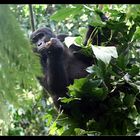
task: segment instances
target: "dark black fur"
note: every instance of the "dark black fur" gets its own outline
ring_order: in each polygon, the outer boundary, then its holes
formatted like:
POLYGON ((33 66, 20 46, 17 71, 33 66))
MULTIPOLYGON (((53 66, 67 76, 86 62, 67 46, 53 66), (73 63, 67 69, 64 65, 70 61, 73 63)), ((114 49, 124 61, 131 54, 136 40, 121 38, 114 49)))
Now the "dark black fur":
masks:
MULTIPOLYGON (((74 55, 73 50, 71 50, 64 46, 62 42, 64 39, 55 37, 54 34, 49 34, 49 36, 48 37, 48 33, 52 33, 50 32, 50 28, 48 32, 48 28, 42 28, 32 33, 31 38, 32 42, 38 47, 39 46, 40 47, 40 42, 38 45, 38 40, 41 40, 42 38, 37 39, 36 35, 38 35, 43 32, 44 34, 43 38, 45 39, 41 41, 43 41, 46 43, 45 37, 46 38, 49 40, 51 40, 51 44, 49 48, 45 48, 42 50, 40 50, 36 49, 36 52, 40 54, 40 59, 43 70, 44 76, 43 78, 38 78, 43 87, 48 91, 49 91, 50 95, 51 96, 56 107, 59 108, 60 106, 60 102, 58 101, 59 97, 64 97, 69 96, 65 93, 67 93, 67 86, 73 83, 74 79, 76 79, 84 77, 87 75, 86 69, 89 65, 79 59, 74 55), (34 39, 35 37, 36 41, 35 43, 34 39)), ((41 43, 42 45, 43 43, 43 42, 41 43)))
MULTIPOLYGON (((40 54, 40 60, 44 75, 44 77, 38 77, 39 80, 41 84, 49 93, 53 100, 55 106, 59 109, 62 104, 59 100, 59 97, 68 97, 67 92, 67 86, 74 83, 74 79, 78 79, 87 76, 86 68, 92 64, 92 59, 91 57, 87 57, 80 53, 78 53, 81 48, 73 44, 69 48, 65 47, 63 43, 62 43, 67 35, 63 34, 60 34, 56 36, 49 28, 41 28, 32 33, 31 37, 31 42, 36 45, 36 49, 35 47, 33 51, 40 54), (51 39, 51 45, 47 48, 44 47, 46 42, 50 41, 51 39)), ((94 27, 90 26, 89 25, 84 43, 84 45, 86 45, 88 40, 91 33, 94 29, 94 27)), ((91 43, 95 43, 94 39, 91 43)))

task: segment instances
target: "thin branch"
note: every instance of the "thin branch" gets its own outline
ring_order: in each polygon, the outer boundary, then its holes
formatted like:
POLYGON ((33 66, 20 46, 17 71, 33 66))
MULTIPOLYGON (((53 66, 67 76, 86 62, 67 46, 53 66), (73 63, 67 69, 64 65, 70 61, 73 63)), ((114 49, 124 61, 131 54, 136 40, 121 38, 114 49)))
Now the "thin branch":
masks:
POLYGON ((30 20, 32 32, 35 31, 34 18, 33 10, 32 5, 33 4, 29 4, 29 8, 30 16, 30 20))

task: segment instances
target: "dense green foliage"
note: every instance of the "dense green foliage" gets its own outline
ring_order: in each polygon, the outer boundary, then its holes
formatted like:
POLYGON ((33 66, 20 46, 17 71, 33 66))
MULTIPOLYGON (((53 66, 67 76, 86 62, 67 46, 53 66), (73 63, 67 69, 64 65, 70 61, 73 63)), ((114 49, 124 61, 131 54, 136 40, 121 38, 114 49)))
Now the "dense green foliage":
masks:
POLYGON ((0 19, 1 17, 0 24, 0 44, 1 48, 0 55, 0 107, 1 105, 0 110, 1 114, 0 117, 1 123, 0 127, 2 131, 1 133, 4 134, 3 129, 8 125, 6 125, 10 120, 10 115, 11 115, 8 110, 12 104, 16 106, 29 107, 32 102, 33 98, 37 91, 39 94, 39 89, 37 83, 37 81, 35 75, 40 72, 40 68, 38 64, 38 61, 31 51, 31 46, 29 42, 25 37, 23 32, 21 30, 19 25, 16 21, 15 17, 12 14, 8 7, 8 5, 0 5, 0 19))
MULTIPOLYGON (((94 65, 88 68, 88 72, 91 74, 87 78, 76 80, 74 84, 69 86, 69 94, 71 95, 71 99, 65 99, 65 102, 69 104, 69 101, 77 100, 81 100, 82 107, 88 109, 85 111, 84 109, 78 110, 74 110, 75 118, 80 120, 80 124, 85 122, 85 134, 89 132, 86 131, 96 131, 104 135, 128 135, 135 134, 139 132, 139 99, 140 95, 139 90, 139 68, 140 66, 138 45, 139 39, 138 35, 139 25, 139 12, 140 6, 133 5, 128 8, 126 13, 122 8, 122 12, 115 10, 108 10, 111 14, 109 19, 105 25, 97 15, 95 14, 101 11, 95 8, 94 10, 88 7, 90 12, 94 14, 93 19, 89 19, 89 24, 93 25, 99 29, 107 27, 112 31, 109 39, 102 43, 104 46, 106 43, 113 44, 117 47, 118 56, 115 56, 115 49, 111 50, 112 55, 109 54, 109 48, 104 48, 96 46, 92 46, 93 52, 95 56, 98 60, 94 65), (136 8, 135 16, 129 12, 134 10, 136 8), (109 55, 115 57, 110 60, 109 55), (94 110, 90 110, 94 107, 95 106, 94 110)), ((52 16, 52 19, 62 20, 67 17, 62 16, 62 11, 65 13, 67 9, 63 9, 52 16)), ((75 10, 71 10, 70 15, 76 15, 80 13, 78 8, 85 9, 80 5, 76 6, 78 7, 72 8, 75 10)), ((87 47, 91 47, 90 43, 87 47)))
MULTIPOLYGON (((140 125, 140 75, 139 71, 140 63, 140 54, 139 50, 140 34, 140 5, 103 5, 102 12, 97 5, 61 5, 33 5, 35 14, 36 28, 45 25, 51 27, 57 33, 63 32, 71 34, 76 37, 75 42, 81 46, 83 53, 87 55, 92 55, 95 60, 95 64, 87 68, 89 75, 88 77, 75 80, 74 84, 68 87, 71 98, 62 98, 61 101, 70 105, 81 102, 82 106, 80 110, 78 104, 74 104, 73 117, 70 118, 62 113, 58 114, 53 108, 51 99, 39 94, 39 90, 35 76, 39 74, 38 69, 37 71, 38 66, 32 63, 39 58, 33 58, 34 54, 32 54, 30 46, 22 34, 12 15, 5 6, 1 6, 0 11, 0 16, 2 20, 0 24, 1 28, 0 30, 1 34, 0 39, 5 41, 0 41, 2 48, 0 66, 2 80, 1 89, 1 93, 5 93, 1 100, 2 102, 7 101, 11 101, 11 95, 13 96, 16 104, 18 99, 23 100, 22 93, 25 95, 34 94, 34 99, 32 105, 27 102, 27 108, 22 107, 18 108, 12 107, 10 111, 12 119, 7 135, 135 135, 139 133, 140 125), (90 40, 85 48, 82 44, 85 33, 85 28, 88 24, 96 26, 96 31, 106 28, 111 29, 111 33, 104 35, 104 40, 101 47, 91 45, 90 40), (106 23, 101 21, 100 17, 97 15, 104 11, 109 17, 109 19, 106 23), (3 12, 10 17, 5 19, 3 12), (106 44, 113 45, 112 47, 107 47, 106 44), (20 98, 18 98, 17 93, 20 93, 20 98), (90 110, 94 105, 94 110, 90 110), (88 108, 85 112, 84 108, 88 108), (113 47, 116 46, 117 50, 113 47)), ((24 30, 30 32, 28 5, 15 5, 10 6, 24 30)), ((25 105, 20 100, 19 104, 25 105)), ((27 95, 26 98, 30 98, 27 95)))

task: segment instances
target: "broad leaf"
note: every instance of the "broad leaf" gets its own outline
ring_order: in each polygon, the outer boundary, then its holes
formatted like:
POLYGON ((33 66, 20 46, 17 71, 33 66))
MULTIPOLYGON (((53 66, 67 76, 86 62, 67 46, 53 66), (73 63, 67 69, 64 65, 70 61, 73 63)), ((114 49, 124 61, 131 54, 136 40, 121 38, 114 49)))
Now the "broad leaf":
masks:
POLYGON ((129 107, 133 106, 136 99, 135 95, 129 94, 125 95, 125 96, 123 100, 125 106, 126 105, 128 107, 129 107))
POLYGON ((98 27, 97 26, 103 27, 107 24, 104 22, 103 22, 98 14, 94 13, 92 16, 92 18, 89 18, 89 24, 92 26, 98 27))
POLYGON ((135 76, 139 74, 139 67, 135 65, 133 65, 129 73, 132 75, 130 76, 135 76))
POLYGON ((64 20, 64 19, 69 17, 70 16, 74 16, 80 13, 80 10, 83 8, 81 7, 83 6, 79 5, 73 8, 68 7, 66 8, 61 9, 55 12, 51 17, 52 20, 59 21, 64 20))
POLYGON ((129 54, 125 55, 119 55, 119 56, 117 60, 117 64, 120 68, 124 70, 129 62, 129 54))
POLYGON ((107 47, 97 46, 93 46, 92 44, 92 49, 97 59, 102 60, 105 64, 109 64, 111 59, 111 57, 117 58, 118 56, 117 52, 116 47, 112 46, 107 47))
POLYGON ((78 135, 82 135, 86 134, 86 131, 82 129, 78 128, 75 128, 74 130, 77 136, 78 135))
POLYGON ((66 37, 64 42, 65 44, 68 48, 73 44, 75 43, 75 41, 76 37, 66 37))
POLYGON ((78 36, 79 37, 66 37, 64 41, 65 45, 69 48, 72 44, 74 44, 78 46, 82 46, 82 37, 78 36))
POLYGON ((74 80, 74 84, 69 86, 68 87, 70 94, 70 95, 74 96, 80 92, 81 92, 81 89, 83 86, 88 80, 86 78, 82 78, 80 79, 76 79, 74 80))
POLYGON ((103 100, 107 97, 107 93, 105 89, 104 88, 100 88, 96 87, 98 88, 94 88, 92 92, 93 96, 97 98, 99 100, 103 100))
POLYGON ((82 46, 83 40, 82 42, 82 37, 80 36, 75 38, 75 42, 74 43, 80 46, 82 46))

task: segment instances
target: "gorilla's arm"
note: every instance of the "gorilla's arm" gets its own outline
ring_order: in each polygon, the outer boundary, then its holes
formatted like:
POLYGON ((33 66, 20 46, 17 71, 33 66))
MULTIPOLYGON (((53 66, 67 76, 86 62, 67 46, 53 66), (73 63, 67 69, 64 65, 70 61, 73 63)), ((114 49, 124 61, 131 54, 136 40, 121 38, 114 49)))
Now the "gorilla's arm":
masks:
POLYGON ((60 106, 60 102, 58 101, 59 97, 66 97, 67 88, 68 82, 68 78, 65 67, 63 58, 64 48, 63 44, 56 38, 51 38, 50 42, 49 40, 49 45, 42 51, 45 52, 46 52, 47 57, 47 61, 46 63, 47 67, 45 80, 49 91, 50 95, 52 98, 56 107, 59 108, 60 106))

